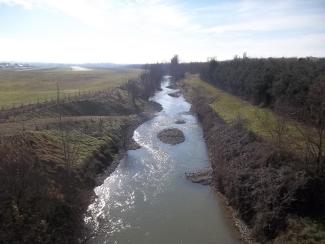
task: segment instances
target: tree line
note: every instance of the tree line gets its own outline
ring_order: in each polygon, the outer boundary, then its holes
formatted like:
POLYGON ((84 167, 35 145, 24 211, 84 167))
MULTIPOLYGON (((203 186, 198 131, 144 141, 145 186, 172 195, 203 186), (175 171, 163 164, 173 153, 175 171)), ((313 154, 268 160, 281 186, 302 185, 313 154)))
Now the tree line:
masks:
POLYGON ((319 86, 324 83, 325 73, 325 59, 299 58, 277 58, 260 59, 242 58, 235 58, 231 61, 219 62, 215 60, 211 60, 200 72, 201 78, 229 92, 239 96, 255 104, 271 107, 275 106, 278 102, 287 104, 294 107, 298 107, 304 105, 308 99, 309 94, 313 86, 319 86))
MULTIPOLYGON (((242 58, 235 55, 234 59, 226 61, 218 61, 212 58, 209 62, 185 63, 179 63, 176 55, 172 60, 170 66, 170 73, 178 79, 182 78, 186 72, 199 74, 201 79, 225 91, 242 98, 255 105, 263 107, 269 108, 282 115, 283 118, 289 117, 310 126, 306 127, 299 127, 299 133, 303 136, 306 146, 306 161, 315 162, 317 166, 316 168, 318 173, 324 172, 325 166, 325 158, 324 154, 325 136, 325 58, 258 58, 248 58, 246 54, 242 58)), ((285 127, 285 120, 276 122, 274 126, 279 139, 283 136, 285 127)), ((283 140, 278 140, 279 144, 283 140)))
POLYGON ((242 98, 256 105, 273 109, 304 121, 316 125, 322 123, 320 116, 325 113, 325 101, 324 97, 325 91, 325 58, 249 58, 246 56, 240 59, 237 55, 234 59, 226 61, 217 61, 215 58, 207 62, 183 63, 178 65, 178 72, 182 74, 186 72, 194 73, 198 73, 202 79, 219 88, 242 98))

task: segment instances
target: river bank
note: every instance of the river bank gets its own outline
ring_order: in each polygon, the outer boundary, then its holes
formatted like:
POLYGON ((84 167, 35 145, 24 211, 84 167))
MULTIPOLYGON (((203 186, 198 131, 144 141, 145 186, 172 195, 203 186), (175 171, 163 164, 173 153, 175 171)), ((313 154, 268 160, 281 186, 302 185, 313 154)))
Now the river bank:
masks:
POLYGON ((289 243, 306 242, 315 243, 323 238, 318 235, 322 233, 321 224, 315 224, 319 226, 308 229, 307 225, 297 228, 289 223, 296 223, 294 219, 302 219, 308 214, 307 209, 312 205, 318 209, 317 200, 311 195, 315 190, 312 182, 317 182, 317 178, 312 178, 304 169, 300 160, 291 153, 275 150, 274 146, 245 128, 244 122, 239 118, 230 123, 222 120, 209 104, 219 100, 217 96, 212 95, 201 88, 192 86, 182 80, 179 84, 186 98, 193 104, 192 109, 197 115, 203 127, 204 137, 208 145, 209 157, 213 172, 213 180, 216 190, 225 196, 230 206, 235 209, 236 215, 250 229, 244 228, 245 232, 250 232, 252 237, 258 242, 283 243, 289 243))
MULTIPOLYGON (((220 191, 217 185, 216 174, 214 165, 211 164, 211 160, 215 160, 214 155, 212 157, 211 150, 211 141, 206 140, 207 135, 212 132, 206 127, 206 121, 202 120, 202 114, 206 113, 202 111, 202 107, 198 106, 197 98, 203 99, 205 104, 207 104, 215 98, 203 96, 202 91, 195 90, 187 85, 182 81, 176 82, 175 81, 169 86, 175 89, 179 89, 184 96, 186 100, 192 104, 191 111, 197 115, 199 120, 203 124, 203 129, 204 137, 206 141, 209 153, 209 161, 210 163, 208 168, 199 169, 195 172, 185 172, 185 175, 188 180, 196 184, 207 185, 211 187, 215 190, 216 200, 220 205, 228 221, 229 225, 233 226, 233 233, 239 238, 241 243, 254 243, 256 242, 252 235, 251 230, 240 218, 238 213, 229 202, 228 198, 226 197, 224 193, 220 191)), ((211 112, 207 114, 211 114, 211 112)))
POLYGON ((0 240, 11 243, 84 243, 85 229, 83 217, 89 203, 93 198, 93 188, 102 182, 100 175, 114 170, 121 156, 131 144, 129 139, 138 125, 151 118, 154 113, 159 109, 159 105, 148 100, 149 96, 154 93, 160 83, 161 73, 157 72, 154 78, 150 69, 137 80, 130 81, 125 85, 93 94, 87 94, 72 100, 63 99, 45 104, 32 105, 28 111, 15 109, 12 113, 8 112, 0 124, 0 179, 1 183, 0 190, 0 240), (152 76, 150 80, 145 76, 152 76))
MULTIPOLYGON (((125 156, 128 150, 134 150, 139 148, 139 144, 135 142, 133 138, 133 134, 136 128, 144 122, 149 120, 153 117, 155 113, 161 111, 161 107, 159 104, 149 101, 145 107, 144 111, 135 116, 135 119, 130 120, 121 131, 117 134, 117 140, 112 141, 112 143, 108 143, 98 151, 93 154, 88 160, 84 169, 82 170, 84 171, 83 178, 87 179, 88 183, 89 189, 85 191, 87 196, 85 201, 81 212, 83 216, 87 209, 90 204, 95 200, 96 196, 94 188, 102 184, 105 180, 108 177, 114 172, 122 160, 125 156)), ((87 243, 88 240, 92 238, 92 234, 87 227, 82 233, 82 238, 78 241, 82 243, 87 243)))

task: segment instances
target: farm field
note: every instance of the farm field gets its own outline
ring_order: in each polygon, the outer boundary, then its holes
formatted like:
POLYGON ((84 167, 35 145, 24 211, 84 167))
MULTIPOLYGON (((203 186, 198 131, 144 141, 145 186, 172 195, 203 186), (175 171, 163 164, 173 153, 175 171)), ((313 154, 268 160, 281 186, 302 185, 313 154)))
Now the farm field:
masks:
POLYGON ((42 101, 56 98, 57 94, 57 84, 59 84, 61 97, 72 95, 76 95, 83 92, 100 90, 119 86, 128 80, 137 78, 141 73, 141 69, 125 69, 118 68, 114 69, 98 69, 83 71, 64 69, 32 70, 27 71, 7 70, 0 70, 0 108, 9 108, 13 106, 19 106, 22 104, 36 103, 42 101))

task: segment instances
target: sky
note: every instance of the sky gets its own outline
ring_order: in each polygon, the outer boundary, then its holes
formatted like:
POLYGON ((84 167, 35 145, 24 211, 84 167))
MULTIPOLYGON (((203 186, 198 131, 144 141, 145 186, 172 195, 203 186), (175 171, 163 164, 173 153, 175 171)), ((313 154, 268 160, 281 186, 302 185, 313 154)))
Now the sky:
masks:
POLYGON ((120 63, 148 63, 168 61, 173 55, 178 54, 182 62, 196 61, 205 61, 209 58, 216 58, 220 60, 232 59, 236 55, 242 55, 245 51, 249 57, 303 57, 308 56, 325 57, 325 0, 185 0, 41 0, 0 0, 0 61, 34 62, 87 63, 107 62, 120 63))

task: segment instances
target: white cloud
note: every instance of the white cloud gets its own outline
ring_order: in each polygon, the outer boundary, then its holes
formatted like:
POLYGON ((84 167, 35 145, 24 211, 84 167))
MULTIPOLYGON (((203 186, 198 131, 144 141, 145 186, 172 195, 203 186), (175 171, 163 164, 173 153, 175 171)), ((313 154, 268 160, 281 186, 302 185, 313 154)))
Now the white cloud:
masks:
POLYGON ((220 5, 216 5, 199 9, 199 14, 201 15, 214 13, 217 16, 222 16, 221 21, 217 22, 202 29, 201 32, 212 33, 243 32, 251 31, 254 32, 293 30, 308 30, 308 28, 322 28, 324 31, 325 13, 325 1, 316 12, 315 6, 309 2, 288 0, 263 1, 245 0, 235 2, 231 1, 220 5), (313 11, 310 10, 314 7, 313 11))
POLYGON ((288 0, 262 1, 247 0, 241 1, 228 1, 210 6, 204 6, 200 8, 186 8, 186 4, 170 0, 42 0, 0 0, 0 8, 3 4, 41 11, 47 11, 59 13, 78 21, 81 26, 87 26, 84 31, 75 36, 63 34, 54 38, 47 38, 43 36, 28 37, 19 36, 10 38, 0 33, 0 59, 66 62, 102 62, 109 61, 126 63, 154 62, 168 59, 177 52, 185 61, 196 60, 204 60, 208 57, 216 56, 220 59, 227 59, 246 51, 253 56, 304 56, 308 55, 325 56, 325 47, 320 40, 324 41, 325 3, 321 6, 321 1, 309 2, 288 0), (284 33, 271 34, 279 31, 284 33), (320 6, 318 10, 316 4, 320 6))
POLYGON ((136 26, 147 25, 163 27, 182 28, 189 24, 187 17, 178 10, 176 5, 170 4, 165 1, 155 0, 113 0, 48 0, 0 0, 2 3, 13 5, 20 5, 24 7, 31 8, 41 7, 55 10, 74 18, 86 24, 92 25, 94 27, 99 27, 103 29, 109 29, 117 26, 120 28, 125 28, 128 24, 128 29, 136 26))
POLYGON ((190 20, 180 11, 176 5, 165 2, 167 1, 149 0, 129 0, 117 1, 91 0, 27 0, 23 1, 19 0, 0 0, 3 3, 37 9, 45 9, 58 12, 71 17, 92 28, 93 30, 91 34, 85 33, 77 37, 58 37, 59 41, 47 40, 42 37, 35 37, 35 39, 5 41, 0 39, 0 45, 8 47, 4 50, 1 50, 1 58, 10 57, 23 59, 27 57, 40 60, 45 59, 46 55, 55 61, 63 60, 65 62, 77 61, 81 62, 92 61, 137 62, 158 61, 168 55, 173 55, 174 52, 170 53, 166 48, 166 38, 172 36, 184 30, 191 30, 196 27, 191 25, 190 20), (52 46, 51 50, 41 47, 45 46, 52 46), (28 50, 23 49, 28 46, 28 50), (60 53, 61 57, 57 57, 60 53))
POLYGON ((19 5, 27 9, 31 9, 33 7, 33 3, 31 1, 19 0, 0 0, 0 5, 1 3, 12 6, 17 5, 19 5))
POLYGON ((273 17, 267 16, 261 19, 250 18, 246 20, 241 20, 236 23, 230 24, 221 25, 200 30, 203 32, 208 33, 219 33, 234 32, 257 31, 263 31, 261 32, 270 31, 295 30, 299 30, 309 28, 318 27, 322 27, 325 21, 325 17, 322 15, 307 15, 303 16, 292 15, 280 16, 273 17))

